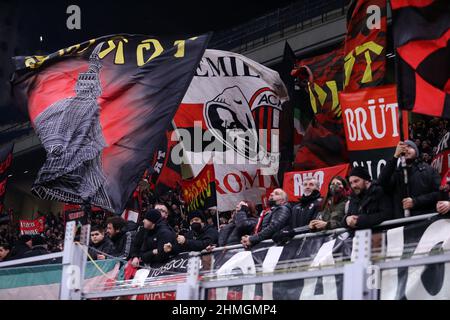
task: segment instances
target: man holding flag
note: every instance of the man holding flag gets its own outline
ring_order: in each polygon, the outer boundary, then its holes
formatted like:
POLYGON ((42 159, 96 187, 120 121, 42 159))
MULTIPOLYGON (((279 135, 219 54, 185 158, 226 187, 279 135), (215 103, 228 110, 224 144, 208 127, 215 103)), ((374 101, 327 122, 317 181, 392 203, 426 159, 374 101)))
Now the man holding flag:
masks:
POLYGON ((378 178, 380 184, 386 193, 393 196, 394 218, 400 218, 405 217, 404 210, 410 210, 410 215, 412 216, 435 212, 436 208, 436 203, 439 199, 439 187, 441 178, 436 170, 426 163, 420 161, 419 150, 415 143, 410 140, 398 142, 393 158, 389 160, 383 168, 378 178), (406 166, 406 170, 402 169, 400 157, 405 156, 406 166), (407 184, 405 184, 405 170, 407 173, 407 184))

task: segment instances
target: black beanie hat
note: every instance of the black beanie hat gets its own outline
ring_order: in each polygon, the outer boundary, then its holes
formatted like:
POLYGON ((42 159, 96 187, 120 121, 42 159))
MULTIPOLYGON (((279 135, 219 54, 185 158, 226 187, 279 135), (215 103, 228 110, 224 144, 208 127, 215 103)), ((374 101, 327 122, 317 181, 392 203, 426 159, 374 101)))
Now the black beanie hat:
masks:
POLYGON ((201 219, 203 221, 201 222, 206 222, 206 218, 202 211, 198 210, 196 210, 188 214, 188 218, 190 222, 193 218, 197 217, 201 219))
POLYGON ((145 213, 144 219, 146 219, 150 221, 155 224, 161 219, 161 215, 159 211, 155 209, 149 209, 146 214, 145 213))
POLYGON ((354 167, 351 171, 349 175, 349 177, 352 176, 356 176, 365 180, 369 181, 373 180, 372 179, 369 173, 365 168, 361 167, 354 167))

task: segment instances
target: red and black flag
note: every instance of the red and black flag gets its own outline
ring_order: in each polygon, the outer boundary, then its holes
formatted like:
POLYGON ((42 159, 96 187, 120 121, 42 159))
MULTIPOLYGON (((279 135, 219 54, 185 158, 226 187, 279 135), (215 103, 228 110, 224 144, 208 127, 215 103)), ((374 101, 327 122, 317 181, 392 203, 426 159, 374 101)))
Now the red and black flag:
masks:
POLYGON ((207 164, 194 179, 184 180, 181 183, 182 191, 182 195, 185 202, 187 212, 191 212, 197 210, 204 210, 213 207, 217 206, 216 188, 214 166, 213 164, 207 164))
POLYGON ((194 75, 195 70, 204 52, 209 36, 205 35, 184 40, 173 40, 140 35, 121 34, 99 38, 63 49, 47 56, 15 57, 16 69, 13 80, 15 99, 26 111, 47 153, 47 158, 32 188, 33 193, 44 199, 54 200, 77 204, 89 203, 120 215, 142 176, 167 129, 194 75))
POLYGON ((341 43, 337 47, 325 53, 297 61, 297 66, 307 66, 312 73, 312 83, 308 78, 311 104, 313 110, 315 114, 330 114, 334 117, 339 118, 341 114, 338 96, 338 92, 342 90, 342 80, 344 76, 343 59, 343 47, 341 43))
POLYGON ((345 72, 344 91, 354 91, 362 88, 371 87, 383 84, 386 68, 386 42, 387 22, 386 15, 387 7, 386 0, 353 0, 349 8, 347 16, 347 32, 345 40, 344 57, 344 68, 345 72))
POLYGON ((342 89, 344 72, 343 67, 343 49, 341 44, 339 46, 330 51, 323 54, 304 59, 297 62, 298 67, 307 66, 312 75, 304 78, 309 88, 309 97, 303 97, 301 104, 305 106, 310 104, 315 114, 314 118, 306 129, 295 157, 294 166, 294 170, 309 170, 336 165, 347 162, 348 157, 346 148, 338 94, 342 89))
POLYGON ((449 45, 450 33, 450 2, 446 0, 390 0, 393 11, 393 22, 394 44, 396 51, 396 58, 397 90, 399 107, 414 112, 441 117, 450 118, 450 49, 449 45))
POLYGON ((163 194, 172 189, 177 189, 182 179, 181 170, 181 166, 173 161, 171 152, 177 143, 172 137, 174 130, 168 130, 161 141, 159 146, 153 157, 150 168, 148 171, 148 181, 152 190, 159 195, 163 194))
POLYGON ((10 143, 1 147, 0 148, 0 215, 3 211, 3 204, 6 191, 6 187, 8 176, 9 169, 11 165, 13 156, 12 155, 13 151, 14 143, 10 143))

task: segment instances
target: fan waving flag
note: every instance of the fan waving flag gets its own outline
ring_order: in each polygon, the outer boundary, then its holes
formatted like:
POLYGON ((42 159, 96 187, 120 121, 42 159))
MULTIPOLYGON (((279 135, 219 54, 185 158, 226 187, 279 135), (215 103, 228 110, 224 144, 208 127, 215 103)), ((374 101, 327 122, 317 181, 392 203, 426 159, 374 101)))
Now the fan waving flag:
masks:
POLYGON ((427 115, 450 118, 450 50, 449 46, 450 32, 450 2, 446 0, 429 0, 425 1, 409 0, 390 0, 393 12, 394 45, 396 49, 398 93, 398 102, 400 108, 427 115))
POLYGON ((41 198, 79 204, 88 203, 118 214, 122 213, 126 203, 150 162, 151 158, 165 133, 194 75, 195 70, 204 52, 209 36, 205 35, 184 40, 172 40, 140 35, 123 34, 102 37, 63 49, 47 56, 15 57, 16 70, 12 81, 16 101, 28 114, 38 136, 47 153, 47 158, 32 188, 32 192, 41 198))

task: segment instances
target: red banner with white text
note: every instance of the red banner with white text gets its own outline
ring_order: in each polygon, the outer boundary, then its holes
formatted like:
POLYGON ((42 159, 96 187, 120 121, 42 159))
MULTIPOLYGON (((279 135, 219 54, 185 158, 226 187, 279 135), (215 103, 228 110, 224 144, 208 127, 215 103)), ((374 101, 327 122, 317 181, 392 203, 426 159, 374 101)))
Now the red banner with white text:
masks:
POLYGON ((407 115, 405 111, 402 118, 403 124, 403 129, 399 123, 399 112, 395 85, 386 86, 363 89, 353 92, 344 92, 339 94, 342 110, 347 147, 352 166, 359 166, 366 167, 373 179, 377 178, 386 161, 392 157, 396 146, 400 140, 402 129, 405 134, 404 139, 407 139, 407 115))
POLYGON ((288 195, 288 201, 296 201, 300 198, 303 193, 302 185, 304 180, 308 178, 313 177, 317 179, 320 185, 320 192, 323 197, 325 197, 327 193, 328 186, 332 178, 336 176, 340 176, 345 178, 349 169, 349 164, 345 164, 341 165, 323 168, 312 170, 306 171, 286 172, 284 178, 283 189, 288 195))

